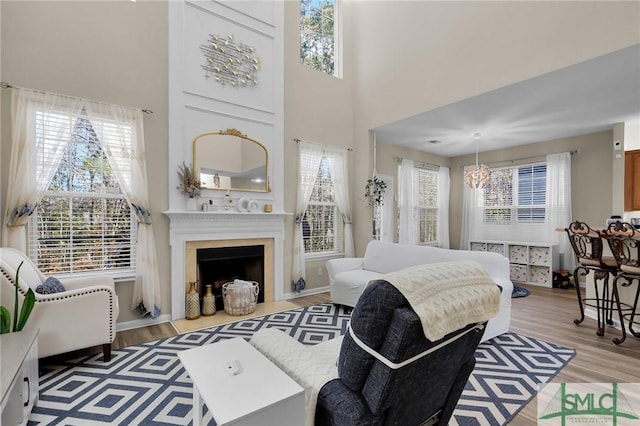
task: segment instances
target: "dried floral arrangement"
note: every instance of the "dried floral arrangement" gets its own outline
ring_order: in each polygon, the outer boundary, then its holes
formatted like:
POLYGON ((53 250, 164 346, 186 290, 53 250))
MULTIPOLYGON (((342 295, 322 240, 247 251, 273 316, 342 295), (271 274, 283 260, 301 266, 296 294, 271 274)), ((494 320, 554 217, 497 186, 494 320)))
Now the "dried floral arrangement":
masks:
POLYGON ((180 183, 177 189, 181 190, 182 193, 186 195, 190 198, 196 198, 200 197, 201 193, 201 183, 196 175, 195 171, 191 165, 187 165, 183 161, 183 164, 178 166, 178 175, 180 179, 180 183))

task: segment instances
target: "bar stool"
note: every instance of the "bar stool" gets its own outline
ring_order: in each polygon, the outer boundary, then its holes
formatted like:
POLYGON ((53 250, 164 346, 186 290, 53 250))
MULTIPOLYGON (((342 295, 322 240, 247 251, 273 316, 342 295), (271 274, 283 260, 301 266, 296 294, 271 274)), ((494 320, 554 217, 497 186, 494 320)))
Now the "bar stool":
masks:
POLYGON ((597 336, 604 336, 604 323, 613 324, 611 307, 613 298, 609 291, 609 278, 610 274, 615 276, 618 271, 618 265, 613 257, 603 257, 603 244, 601 234, 582 221, 574 221, 565 230, 568 236, 575 255, 577 265, 574 271, 574 279, 580 310, 580 319, 574 319, 574 324, 579 325, 585 320, 584 307, 587 306, 596 308, 597 316, 597 336), (595 297, 582 299, 579 283, 579 275, 586 276, 591 270, 594 274, 594 280, 595 297))
POLYGON ((637 305, 640 294, 640 232, 636 231, 634 226, 629 223, 620 221, 610 224, 604 233, 606 239, 618 265, 619 271, 613 282, 613 299, 618 312, 622 330, 622 338, 614 338, 613 341, 617 345, 622 343, 626 338, 626 332, 624 320, 628 319, 629 330, 635 338, 640 338, 640 332, 636 332, 633 328, 634 324, 640 324, 640 322, 634 323, 637 305), (618 287, 619 281, 623 287, 629 287, 635 283, 637 287, 634 300, 632 305, 620 302, 618 287))

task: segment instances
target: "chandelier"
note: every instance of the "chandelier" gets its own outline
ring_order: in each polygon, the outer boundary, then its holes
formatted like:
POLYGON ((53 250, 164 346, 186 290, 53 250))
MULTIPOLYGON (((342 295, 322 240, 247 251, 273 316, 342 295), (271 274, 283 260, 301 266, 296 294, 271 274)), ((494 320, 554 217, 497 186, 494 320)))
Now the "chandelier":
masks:
MULTIPOLYGON (((486 165, 478 163, 478 142, 476 142, 476 164, 474 165, 465 167, 464 174, 464 182, 467 187, 473 189, 478 189, 486 187, 490 179, 490 168, 486 165)), ((477 141, 482 137, 480 132, 473 133, 473 138, 477 141)))

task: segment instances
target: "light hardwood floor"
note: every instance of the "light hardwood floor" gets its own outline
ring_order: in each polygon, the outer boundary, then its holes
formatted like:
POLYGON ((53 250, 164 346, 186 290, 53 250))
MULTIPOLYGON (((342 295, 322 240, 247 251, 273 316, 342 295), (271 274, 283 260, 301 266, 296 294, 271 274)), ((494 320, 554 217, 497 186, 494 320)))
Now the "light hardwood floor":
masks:
MULTIPOLYGON (((613 345, 611 338, 622 335, 620 331, 612 328, 607 328, 603 337, 595 335, 596 323, 594 319, 588 318, 579 326, 573 325, 573 319, 578 317, 577 300, 575 290, 548 289, 532 286, 520 285, 530 290, 531 295, 523 298, 512 299, 512 314, 511 331, 524 335, 574 348, 577 354, 566 367, 554 378, 553 382, 577 383, 582 382, 604 383, 621 382, 640 383, 640 340, 629 335, 621 346, 613 345)), ((170 324, 166 323, 155 326, 119 332, 113 345, 115 349, 175 335, 175 331, 170 324)), ((536 425, 537 407, 535 398, 511 421, 510 425, 536 425)), ((328 293, 289 300, 300 307, 329 302, 328 293)))

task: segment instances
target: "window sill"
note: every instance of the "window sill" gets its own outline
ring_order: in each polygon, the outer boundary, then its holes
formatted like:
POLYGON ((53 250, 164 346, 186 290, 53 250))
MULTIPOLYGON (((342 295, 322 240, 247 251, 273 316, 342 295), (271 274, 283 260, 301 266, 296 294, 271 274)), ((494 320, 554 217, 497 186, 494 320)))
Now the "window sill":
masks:
POLYGON ((335 252, 331 252, 329 253, 317 253, 305 255, 305 261, 308 262, 312 262, 339 258, 343 258, 344 257, 344 253, 335 252))
POLYGON ((62 279, 75 279, 97 277, 106 277, 104 276, 110 277, 114 279, 115 283, 126 282, 131 282, 135 280, 135 271, 123 271, 121 272, 93 272, 87 273, 65 274, 56 274, 55 277, 62 279))

